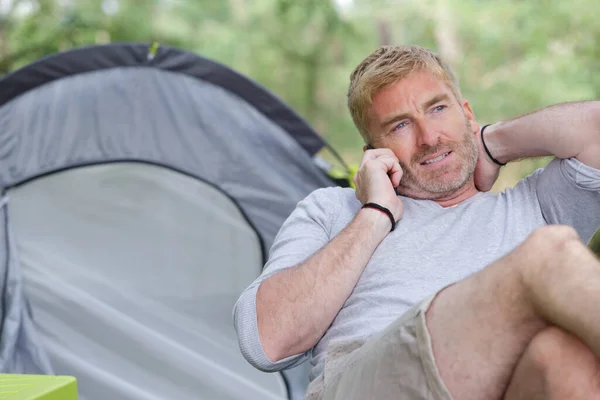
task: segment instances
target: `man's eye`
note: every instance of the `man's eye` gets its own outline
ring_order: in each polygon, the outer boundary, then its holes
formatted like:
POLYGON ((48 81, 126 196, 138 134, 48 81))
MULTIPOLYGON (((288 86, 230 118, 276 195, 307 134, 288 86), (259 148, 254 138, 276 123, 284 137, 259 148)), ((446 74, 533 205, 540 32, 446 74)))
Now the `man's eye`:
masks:
POLYGON ((447 107, 444 105, 440 105, 436 107, 432 111, 439 112, 445 109, 447 107))
POLYGON ((405 126, 406 126, 406 122, 402 122, 400 123, 394 127, 394 131, 402 128, 405 126))

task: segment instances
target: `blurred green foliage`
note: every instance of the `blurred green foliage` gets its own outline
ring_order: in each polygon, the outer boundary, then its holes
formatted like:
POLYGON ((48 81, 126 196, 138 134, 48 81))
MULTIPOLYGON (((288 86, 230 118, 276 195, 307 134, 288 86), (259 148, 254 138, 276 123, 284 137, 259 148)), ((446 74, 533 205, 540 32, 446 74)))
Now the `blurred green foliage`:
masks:
MULTIPOLYGON (((463 93, 470 102, 480 122, 485 123, 511 118, 554 103, 576 100, 597 99, 600 95, 600 2, 593 0, 375 0, 187 0, 0 0, 0 73, 6 73, 46 55, 82 45, 111 42, 155 41, 195 52, 221 62, 250 77, 280 97, 305 118, 350 162, 359 162, 361 155, 362 141, 351 121, 345 104, 349 73, 362 59, 381 44, 402 43, 420 44, 438 52, 454 66, 460 79, 463 93)), ((547 159, 519 161, 504 168, 496 189, 511 185, 518 179, 546 163, 547 159)))

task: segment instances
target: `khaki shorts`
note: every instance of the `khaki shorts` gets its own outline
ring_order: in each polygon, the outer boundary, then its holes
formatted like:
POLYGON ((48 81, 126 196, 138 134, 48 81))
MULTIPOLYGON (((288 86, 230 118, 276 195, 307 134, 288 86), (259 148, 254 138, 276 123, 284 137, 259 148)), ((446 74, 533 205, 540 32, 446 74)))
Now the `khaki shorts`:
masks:
POLYGON ((365 400, 369 399, 386 400, 390 399, 423 400, 452 400, 451 395, 441 379, 437 369, 425 320, 425 314, 435 295, 432 295, 413 307, 379 334, 366 341, 354 341, 329 343, 323 374, 309 384, 305 400, 365 400))

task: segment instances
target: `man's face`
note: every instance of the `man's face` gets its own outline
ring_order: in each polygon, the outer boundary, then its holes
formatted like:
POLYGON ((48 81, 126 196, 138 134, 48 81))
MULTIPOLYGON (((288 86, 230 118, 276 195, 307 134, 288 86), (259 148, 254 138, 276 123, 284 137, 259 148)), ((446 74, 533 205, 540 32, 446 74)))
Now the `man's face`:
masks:
POLYGON ((380 90, 373 97, 373 103, 370 110, 369 127, 372 147, 389 147, 397 156, 404 173, 397 192, 406 196, 424 199, 439 199, 450 195, 467 185, 473 185, 473 174, 477 160, 478 152, 475 135, 479 128, 472 111, 467 101, 459 102, 445 82, 428 72, 420 72, 403 79, 380 90))

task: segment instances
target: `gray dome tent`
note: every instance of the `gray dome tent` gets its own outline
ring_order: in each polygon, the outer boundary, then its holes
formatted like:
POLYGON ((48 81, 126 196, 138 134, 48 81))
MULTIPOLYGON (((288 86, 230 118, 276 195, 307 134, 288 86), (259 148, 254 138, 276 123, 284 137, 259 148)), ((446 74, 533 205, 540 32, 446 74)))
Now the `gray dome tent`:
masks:
POLYGON ((110 399, 302 399, 306 382, 306 367, 269 375, 253 368, 241 356, 233 328, 232 308, 240 292, 259 275, 273 238, 298 201, 317 188, 336 185, 319 166, 317 154, 327 144, 287 106, 257 84, 222 65, 190 53, 163 46, 157 48, 143 44, 114 44, 86 47, 47 57, 0 79, 0 187, 3 196, 0 217, 0 372, 73 375, 77 378, 81 400, 110 399))

